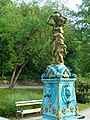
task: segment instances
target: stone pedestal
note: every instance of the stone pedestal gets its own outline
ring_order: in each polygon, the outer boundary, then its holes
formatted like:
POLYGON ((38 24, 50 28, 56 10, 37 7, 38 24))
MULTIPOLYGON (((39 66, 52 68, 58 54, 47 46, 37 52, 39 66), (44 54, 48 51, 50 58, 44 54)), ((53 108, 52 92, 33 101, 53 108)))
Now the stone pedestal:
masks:
POLYGON ((43 79, 41 79, 44 84, 44 91, 42 107, 42 120, 71 120, 69 119, 75 120, 77 119, 78 109, 76 99, 75 91, 74 87, 74 83, 76 80, 76 75, 72 73, 71 72, 65 65, 54 65, 52 66, 48 66, 46 71, 47 72, 40 77, 43 79))

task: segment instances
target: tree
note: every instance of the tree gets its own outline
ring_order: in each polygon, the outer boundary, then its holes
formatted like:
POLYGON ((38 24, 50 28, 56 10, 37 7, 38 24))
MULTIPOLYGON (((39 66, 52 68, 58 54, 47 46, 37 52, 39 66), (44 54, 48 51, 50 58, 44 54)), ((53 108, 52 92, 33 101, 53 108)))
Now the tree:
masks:
POLYGON ((0 14, 1 18, 0 16, 0 39, 1 37, 0 46, 0 54, 1 52, 0 56, 1 60, 0 58, 1 61, 0 62, 1 67, 0 67, 1 69, 0 70, 1 76, 4 76, 13 69, 13 64, 16 60, 15 52, 13 48, 14 43, 15 35, 19 29, 19 25, 21 21, 21 16, 19 16, 17 9, 17 5, 12 3, 13 2, 8 2, 8 4, 6 0, 6 4, 4 4, 0 10, 1 11, 0 14))
MULTIPOLYGON (((49 61, 47 57, 44 60, 43 57, 48 56, 47 55, 50 50, 49 44, 50 40, 48 28, 46 24, 46 19, 47 14, 43 14, 44 11, 45 13, 45 7, 41 9, 37 6, 33 4, 27 5, 24 3, 23 2, 20 6, 16 6, 18 5, 14 3, 9 3, 1 9, 5 14, 2 15, 1 22, 2 22, 1 27, 1 33, 2 47, 4 48, 2 52, 3 53, 2 56, 4 55, 2 62, 3 72, 1 67, 1 70, 5 77, 9 72, 9 74, 11 73, 12 75, 10 84, 10 88, 12 88, 15 84, 17 80, 19 75, 24 67, 28 62, 34 64, 35 67, 38 68, 38 64, 40 64, 40 62, 43 64, 47 63, 44 61, 48 60, 49 61), (7 66, 7 70, 6 68, 7 66)), ((48 8, 48 11, 50 11, 50 8, 48 8)), ((2 48, 1 49, 2 51, 2 48)))
POLYGON ((81 39, 82 43, 82 48, 83 54, 82 52, 83 61, 82 74, 85 75, 89 73, 90 73, 90 55, 89 50, 90 52, 90 46, 89 48, 90 44, 90 1, 88 0, 87 1, 83 0, 82 3, 83 4, 79 6, 79 12, 77 13, 78 19, 78 21, 76 23, 76 27, 80 34, 79 36, 80 38, 78 39, 81 39))

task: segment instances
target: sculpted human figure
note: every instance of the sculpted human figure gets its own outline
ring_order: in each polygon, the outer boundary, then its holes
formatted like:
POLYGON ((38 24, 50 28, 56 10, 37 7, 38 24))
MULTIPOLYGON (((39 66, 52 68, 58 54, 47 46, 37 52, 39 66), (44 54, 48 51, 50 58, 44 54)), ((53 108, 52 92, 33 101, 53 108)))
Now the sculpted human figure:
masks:
POLYGON ((64 62, 63 58, 66 53, 66 45, 64 43, 64 38, 63 34, 64 34, 63 28, 66 22, 67 18, 63 17, 60 13, 61 12, 56 11, 55 13, 54 11, 54 14, 50 16, 47 20, 47 23, 51 26, 53 27, 53 31, 52 42, 53 47, 52 54, 55 58, 56 65, 57 64, 64 63, 64 62))

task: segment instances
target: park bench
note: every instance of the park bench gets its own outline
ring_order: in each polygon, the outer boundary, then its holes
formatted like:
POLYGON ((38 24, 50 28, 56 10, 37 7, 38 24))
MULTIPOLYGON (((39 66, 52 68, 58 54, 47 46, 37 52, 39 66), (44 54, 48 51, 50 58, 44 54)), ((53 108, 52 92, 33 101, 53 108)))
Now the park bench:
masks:
POLYGON ((33 100, 29 101, 23 101, 15 102, 17 108, 16 115, 17 120, 20 118, 22 118, 22 120, 23 120, 23 115, 25 114, 36 113, 41 112, 41 108, 36 108, 32 109, 28 108, 30 109, 24 109, 21 107, 26 106, 39 105, 43 104, 42 103, 42 100, 33 100))

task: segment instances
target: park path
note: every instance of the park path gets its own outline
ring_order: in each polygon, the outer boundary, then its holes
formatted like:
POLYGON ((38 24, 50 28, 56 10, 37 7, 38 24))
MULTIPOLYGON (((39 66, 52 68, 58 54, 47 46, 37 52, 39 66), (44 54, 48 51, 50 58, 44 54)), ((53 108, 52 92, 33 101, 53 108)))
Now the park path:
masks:
POLYGON ((88 109, 85 109, 81 111, 80 110, 80 114, 85 115, 88 119, 89 120, 90 120, 90 108, 86 108, 88 109))
POLYGON ((0 120, 9 120, 9 119, 1 117, 0 116, 0 120))
MULTIPOLYGON (((43 89, 43 86, 16 86, 13 88, 18 89, 43 89)), ((9 88, 9 86, 0 86, 0 89, 7 88, 9 88)))

